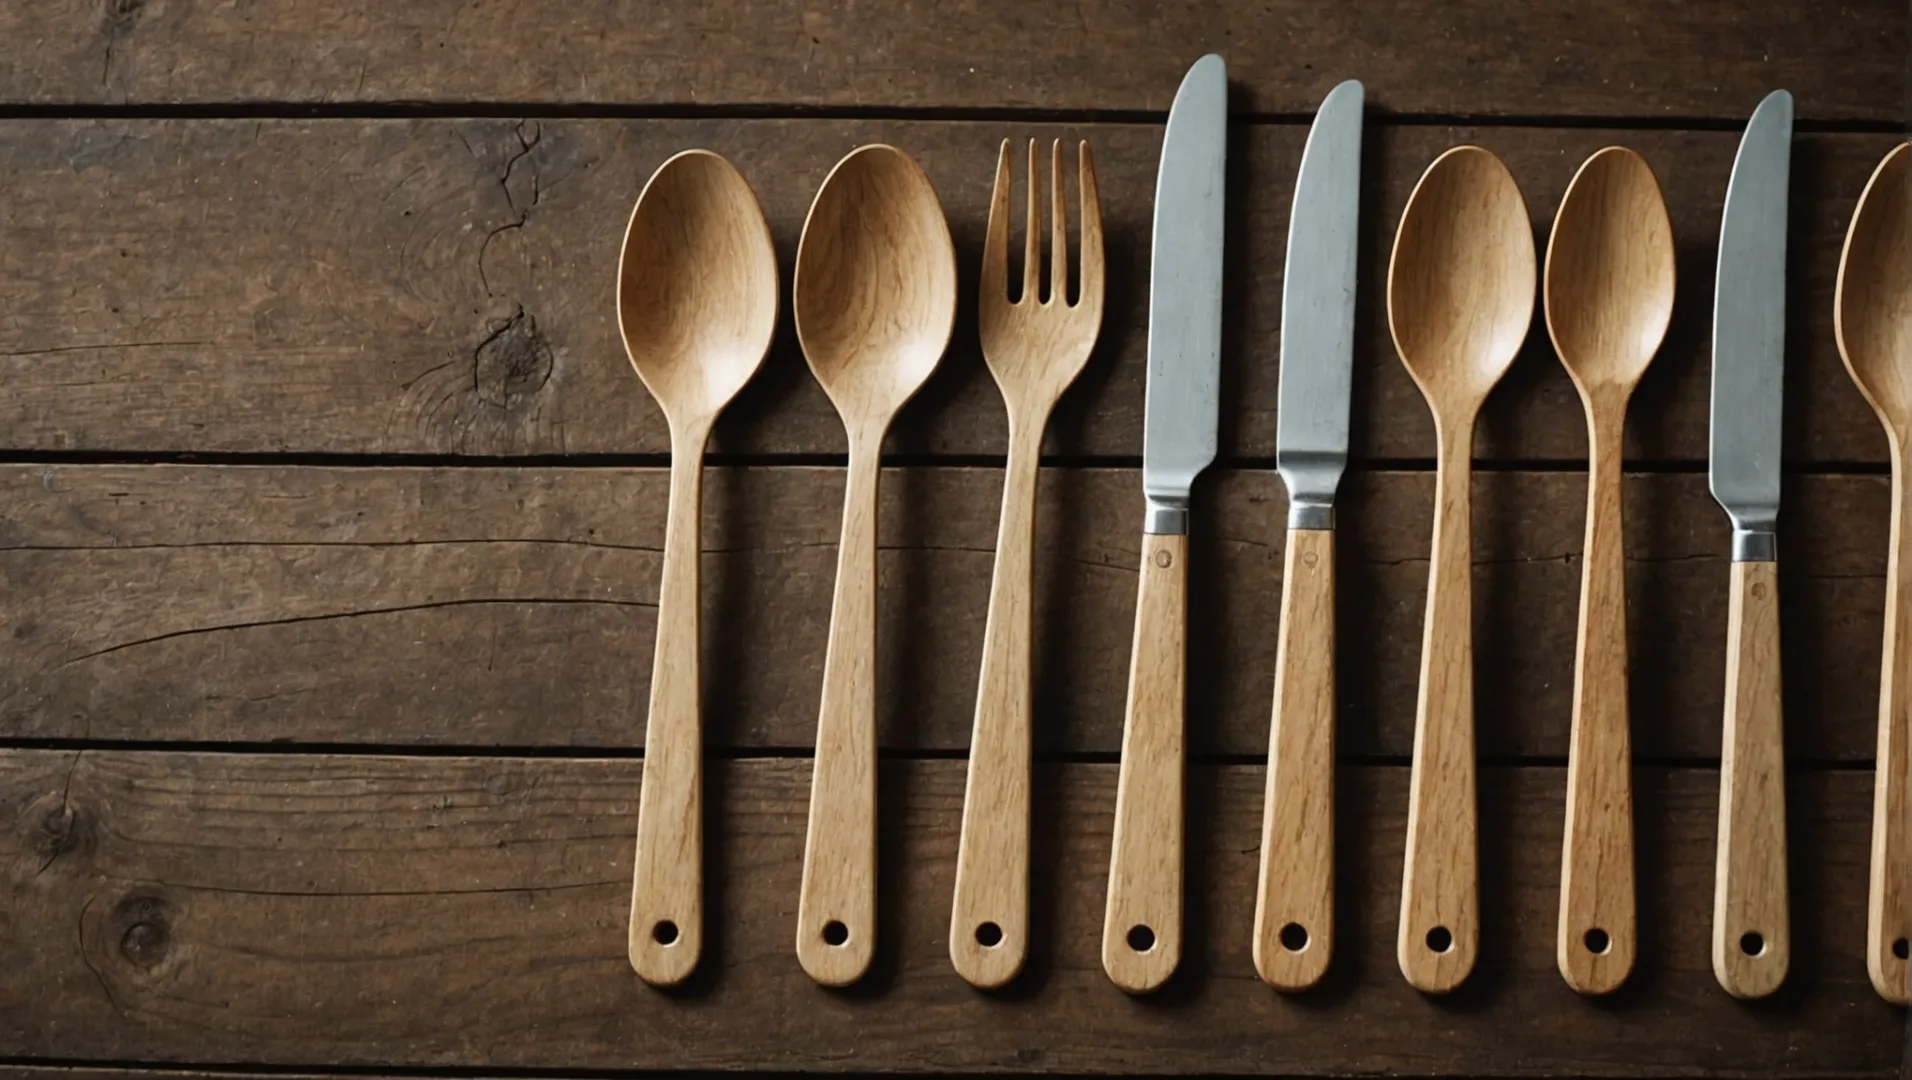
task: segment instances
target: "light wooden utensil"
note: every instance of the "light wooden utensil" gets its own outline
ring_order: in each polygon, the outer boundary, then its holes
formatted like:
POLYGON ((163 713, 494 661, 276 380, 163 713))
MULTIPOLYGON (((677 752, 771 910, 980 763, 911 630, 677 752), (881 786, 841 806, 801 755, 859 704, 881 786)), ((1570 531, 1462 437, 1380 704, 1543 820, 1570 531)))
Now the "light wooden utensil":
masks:
POLYGON ((1589 426, 1589 490, 1576 661, 1556 960, 1564 981, 1581 994, 1607 994, 1627 979, 1637 954, 1633 822, 1631 798, 1622 480, 1624 422, 1629 399, 1661 344, 1671 316, 1675 287, 1675 247, 1661 190, 1648 164, 1630 149, 1608 146, 1583 163, 1562 200, 1548 246, 1544 277, 1546 321, 1557 352, 1580 394, 1589 426))
POLYGON ((1912 143, 1901 143, 1881 160, 1853 214, 1841 259, 1835 302, 1835 333, 1847 370, 1886 428, 1892 463, 1892 502, 1879 713, 1867 948, 1868 970, 1876 991, 1891 1002, 1908 1003, 1908 937, 1912 935, 1912 770, 1908 741, 1912 732, 1912 595, 1912 531, 1908 531, 1909 444, 1912 440, 1912 143))
POLYGON ((1478 939, 1478 883, 1472 659, 1470 476, 1473 434, 1479 408, 1516 356, 1531 323, 1536 284, 1536 260, 1531 221, 1518 187, 1502 162, 1483 148, 1464 146, 1448 150, 1429 167, 1410 196, 1395 239, 1388 277, 1388 311, 1392 336, 1403 363, 1430 405, 1438 438, 1437 498, 1418 699, 1397 958, 1407 982, 1424 992, 1446 992, 1463 982, 1476 961, 1478 939))
POLYGON ((875 943, 876 778, 875 642, 878 479, 881 443, 895 414, 932 373, 948 344, 956 307, 955 255, 942 208, 928 179, 907 153, 875 143, 852 151, 833 168, 813 201, 800 241, 792 292, 796 327, 808 364, 846 425, 848 454, 844 517, 823 683, 796 939, 797 954, 806 972, 822 985, 845 986, 865 974, 875 943))
POLYGON ((1069 256, 1060 139, 1052 144, 1050 187, 1051 223, 1049 293, 1040 296, 1042 254, 1036 142, 1029 143, 1025 255, 1019 298, 1009 300, 1011 145, 1005 139, 1000 150, 979 288, 979 334, 985 359, 1003 395, 1008 409, 1008 452, 1003 502, 987 619, 955 881, 949 943, 952 963, 962 978, 984 989, 1004 985, 1021 970, 1027 951, 1031 745, 1032 557, 1039 455, 1044 430, 1053 405, 1086 365, 1099 330, 1104 300, 1104 262, 1099 203, 1089 144, 1079 143, 1078 164, 1081 217, 1077 300, 1068 300, 1069 256))
POLYGON ((621 334, 631 363, 667 417, 671 438, 671 485, 641 788, 628 952, 633 968, 645 981, 662 986, 678 983, 695 968, 701 949, 701 763, 699 573, 702 458, 710 430, 720 411, 758 369, 771 342, 778 311, 778 270, 770 234, 751 187, 727 160, 706 150, 688 150, 667 160, 644 186, 629 221, 619 265, 618 304, 621 334))

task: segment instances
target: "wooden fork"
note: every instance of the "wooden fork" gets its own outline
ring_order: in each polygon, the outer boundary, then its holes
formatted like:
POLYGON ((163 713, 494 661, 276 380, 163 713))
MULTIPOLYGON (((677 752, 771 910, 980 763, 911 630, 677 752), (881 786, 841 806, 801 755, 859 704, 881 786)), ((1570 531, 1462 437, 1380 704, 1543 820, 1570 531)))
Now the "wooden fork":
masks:
POLYGON ((985 243, 980 293, 980 339, 986 362, 1005 399, 1008 412, 1008 452, 1004 497, 986 627, 955 884, 950 937, 951 960, 959 975, 978 987, 999 987, 1017 976, 1027 950, 1031 729, 1032 554, 1039 455, 1044 429, 1054 404, 1086 364, 1099 331, 1104 301, 1104 252, 1097 190, 1088 143, 1079 144, 1078 163, 1081 217, 1077 299, 1068 301, 1069 265, 1060 140, 1052 143, 1050 273, 1047 299, 1040 295, 1042 251, 1035 140, 1030 140, 1026 239, 1021 292, 1014 302, 1009 297, 1010 142, 1001 146, 985 243))

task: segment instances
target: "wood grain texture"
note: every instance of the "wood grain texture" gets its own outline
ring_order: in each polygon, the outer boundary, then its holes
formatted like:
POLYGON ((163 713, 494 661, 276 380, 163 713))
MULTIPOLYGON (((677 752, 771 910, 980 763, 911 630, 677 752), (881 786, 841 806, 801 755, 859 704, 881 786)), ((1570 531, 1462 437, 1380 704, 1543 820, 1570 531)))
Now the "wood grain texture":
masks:
POLYGON ((1894 504, 1891 517, 1874 788, 1872 863, 1869 888, 1868 959, 1874 987, 1885 999, 1904 1005, 1912 991, 1912 973, 1907 964, 1908 939, 1912 939, 1912 684, 1912 594, 1912 509, 1907 506, 1912 497, 1911 463, 1902 456, 1893 467, 1894 504))
MULTIPOLYGON (((1140 123, 1067 126, 922 121, 472 120, 18 120, 0 127, 10 197, 0 208, 0 379, 0 441, 33 450, 476 454, 666 453, 664 416, 629 375, 608 306, 619 246, 613 229, 656 164, 688 145, 723 151, 756 187, 788 277, 808 203, 831 165, 851 146, 882 139, 904 146, 928 172, 948 212, 965 284, 981 256, 994 156, 1004 134, 1094 141, 1107 245, 1108 314, 1094 359, 1059 405, 1044 444, 1051 455, 1141 454, 1149 223, 1161 128, 1140 123)), ((1542 236, 1579 160, 1616 140, 1636 148, 1664 179, 1683 283, 1666 346, 1635 400, 1625 451, 1631 460, 1705 460, 1711 284, 1721 206, 1736 144, 1734 131, 1390 126, 1376 119, 1367 138, 1352 435, 1357 459, 1431 459, 1434 428, 1388 342, 1381 287, 1393 226, 1422 167, 1449 144, 1472 141, 1495 150, 1514 171, 1542 236)), ((1893 136, 1801 134, 1794 149, 1786 452, 1800 462, 1885 462, 1885 441, 1833 347, 1832 302, 1841 236, 1861 188, 1893 136)), ((1273 456, 1282 256, 1304 126, 1252 125, 1230 147, 1230 209, 1220 450, 1224 462, 1273 456)), ((802 363, 787 316, 762 371, 717 424, 711 447, 718 454, 842 453, 843 427, 802 363)), ((1484 410, 1477 448, 1483 459, 1585 460, 1584 426, 1573 387, 1538 330, 1484 410)), ((1002 454, 1007 426, 999 395, 982 365, 966 294, 949 358, 899 419, 888 448, 915 454, 1002 454)))
POLYGON ((795 949, 806 971, 823 986, 845 986, 864 976, 874 955, 877 931, 877 758, 876 649, 878 629, 877 522, 880 473, 873 452, 863 451, 852 457, 847 473, 841 534, 823 672, 795 949))
POLYGON ((1126 992, 1141 993, 1159 990, 1174 973, 1180 961, 1183 941, 1188 607, 1187 596, 1189 541, 1187 535, 1145 535, 1142 539, 1135 614, 1102 940, 1102 963, 1110 979, 1126 992))
POLYGON ((809 779, 805 761, 713 762, 709 932, 704 963, 681 991, 660 995, 630 974, 622 938, 639 762, 552 759, 339 757, 84 751, 0 754, 0 866, 7 867, 0 937, 0 1055, 37 1057, 475 1069, 786 1068, 1136 1072, 1165 1059, 1208 1072, 1842 1076, 1888 1080, 1899 1063, 1904 1018, 1870 989, 1863 955, 1870 788, 1863 773, 1796 774, 1793 824, 1818 857, 1795 866, 1800 903, 1798 964, 1781 1003, 1750 1010, 1718 991, 1710 972, 1708 914, 1716 772, 1641 769, 1642 927, 1654 941, 1629 984, 1594 1008, 1560 982, 1552 956, 1564 777, 1559 769, 1483 770, 1484 935, 1481 968, 1448 1009, 1420 997, 1395 975, 1392 946, 1406 785, 1404 769, 1349 768, 1339 793, 1341 945, 1331 977, 1310 996, 1274 995, 1255 977, 1248 950, 1263 784, 1260 767, 1198 768, 1191 780, 1190 936, 1180 979, 1150 1000, 1129 1000, 1099 970, 1102 905, 1116 769, 1108 765, 1044 767, 1038 782, 1032 962, 1010 995, 979 995, 949 970, 944 936, 964 778, 960 761, 892 762, 883 769, 886 923, 871 995, 819 990, 788 952, 809 779))
POLYGON ((1575 662, 1557 948, 1557 959, 1563 979, 1580 993, 1603 994, 1616 989, 1631 972, 1637 952, 1631 734, 1629 716, 1627 588, 1622 474, 1617 454, 1626 398, 1609 408, 1589 404, 1591 455, 1575 662))
MULTIPOLYGON (((0 730, 12 737, 490 747, 641 747, 669 481, 663 469, 492 469, 38 465, 0 468, 0 584, 0 730)), ((842 468, 707 469, 704 482, 705 741, 712 749, 813 746, 845 487, 842 468)), ((877 744, 898 751, 962 749, 969 741, 1003 476, 994 469, 887 469, 882 480, 878 529, 877 744)), ((1496 675, 1476 684, 1478 747, 1488 757, 1567 756, 1587 480, 1576 473, 1480 472, 1474 476, 1476 652, 1496 675)), ((1117 751, 1133 623, 1140 475, 1134 470, 1041 470, 1035 549, 1035 749, 1040 753, 1117 751)), ((1890 481, 1872 476, 1790 478, 1781 540, 1795 564, 1783 579, 1788 693, 1816 719, 1786 732, 1794 761, 1871 762, 1875 748, 1890 481)), ((1636 752, 1643 759, 1712 760, 1720 749, 1730 535, 1699 474, 1626 478, 1629 639, 1636 752)), ((1275 473, 1219 471, 1203 480, 1192 526, 1189 752, 1263 759, 1268 745, 1286 502, 1275 473)), ((1361 757, 1410 753, 1434 497, 1431 474, 1353 472, 1338 500, 1339 753, 1361 757)))
POLYGON ((1256 968, 1263 980, 1283 990, 1303 990, 1317 983, 1327 970, 1333 951, 1335 723, 1336 718, 1335 531, 1290 529, 1287 533, 1276 657, 1275 682, 1252 948, 1256 968))
POLYGON ((1379 105, 1392 111, 1730 117, 1771 85, 1791 86, 1812 117, 1888 119, 1901 95, 1908 40, 1904 8, 1886 0, 1843 4, 1835 21, 1783 6, 1666 8, 1636 0, 1592 10, 1429 0, 1390 6, 1384 19, 1367 5, 1325 7, 1289 0, 1162 9, 1128 0, 1105 0, 1067 9, 1033 10, 1009 0, 965 0, 938 8, 933 19, 886 12, 879 19, 822 9, 793 12, 760 3, 658 3, 637 20, 611 0, 575 3, 556 15, 525 0, 433 1, 396 9, 360 0, 318 12, 285 0, 239 9, 208 3, 98 4, 61 0, 8 12, 0 32, 20 53, 0 85, 0 101, 29 103, 498 101, 554 103, 627 102, 660 105, 802 105, 1165 110, 1187 57, 1222 48, 1245 75, 1243 109, 1294 114, 1308 110, 1338 77, 1374 74, 1379 105))
POLYGON ((1733 562, 1731 572, 1725 708, 1713 941, 1714 968, 1720 984, 1736 998, 1757 998, 1771 995, 1786 978, 1791 956, 1790 905, 1781 687, 1779 596, 1776 564, 1768 562, 1733 562))

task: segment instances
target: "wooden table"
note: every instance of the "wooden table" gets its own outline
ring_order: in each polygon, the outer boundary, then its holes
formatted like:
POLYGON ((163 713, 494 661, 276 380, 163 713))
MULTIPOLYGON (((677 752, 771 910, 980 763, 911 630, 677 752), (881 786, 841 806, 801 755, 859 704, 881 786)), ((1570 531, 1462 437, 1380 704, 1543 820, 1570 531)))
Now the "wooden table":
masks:
POLYGON ((1885 1077, 1906 1069, 1906 1018, 1872 993, 1862 955, 1888 498, 1883 434, 1839 365, 1830 307, 1840 243, 1857 194, 1905 120, 1909 15, 1904 3, 1411 2, 778 4, 755 0, 215 3, 210 0, 45 0, 0 8, 0 432, 0 1062, 28 1076, 399 1068, 410 1075, 675 1069, 1824 1076, 1885 1077), (803 977, 790 948, 841 487, 842 432, 788 330, 716 434, 705 508, 710 943, 690 986, 660 994, 632 976, 623 940, 667 478, 665 424, 624 361, 611 307, 618 239, 641 182, 672 151, 700 144, 730 155, 757 187, 788 271, 804 209, 831 162, 862 141, 894 141, 925 165, 947 207, 965 281, 973 283, 999 139, 1090 138, 1101 172, 1111 278, 1100 352, 1052 425, 1040 489, 1035 944, 1028 974, 1006 994, 975 993, 949 970, 944 939, 1005 433, 966 297, 950 356, 890 436, 881 561, 881 954, 862 987, 828 993, 803 977), (1521 183, 1542 238, 1577 163, 1609 142, 1641 150, 1664 183, 1681 255, 1675 326, 1631 414, 1627 502, 1642 961, 1612 1000, 1578 999, 1555 973, 1553 943, 1585 477, 1582 412, 1540 329, 1483 416, 1475 519, 1484 930, 1480 970, 1447 1000, 1410 991, 1392 960, 1432 482, 1429 416, 1390 348, 1380 301, 1388 243, 1411 184, 1439 150, 1469 140, 1501 153, 1521 183), (1193 568, 1189 954, 1169 991, 1131 1000, 1105 980, 1097 956, 1137 550, 1148 227, 1161 124, 1182 69, 1204 50, 1223 51, 1236 84, 1221 462, 1199 494, 1193 568), (1255 981, 1249 949, 1285 498, 1272 466, 1280 277, 1292 182, 1313 106, 1342 77, 1364 78, 1371 96, 1352 472, 1343 490, 1338 957, 1324 988, 1284 998, 1255 981), (1714 985, 1709 950, 1729 529, 1705 490, 1708 341, 1716 229, 1739 126, 1772 87, 1797 94, 1783 556, 1794 943, 1793 976, 1774 1000, 1742 1005, 1714 985))

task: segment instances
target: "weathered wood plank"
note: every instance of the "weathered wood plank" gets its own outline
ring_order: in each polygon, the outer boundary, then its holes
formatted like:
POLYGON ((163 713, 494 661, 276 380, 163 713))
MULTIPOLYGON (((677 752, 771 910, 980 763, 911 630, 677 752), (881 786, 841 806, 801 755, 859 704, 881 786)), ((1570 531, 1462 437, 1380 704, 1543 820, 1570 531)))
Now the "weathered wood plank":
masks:
POLYGON ((801 105, 1166 110, 1182 70, 1199 53, 1220 50, 1229 60, 1244 110, 1289 113, 1310 110, 1339 78, 1366 77, 1379 104, 1396 111, 1478 115, 1741 116, 1770 87, 1790 86, 1807 117, 1896 119, 1908 46, 1905 8, 1894 0, 1855 0, 1828 11, 1790 4, 1664 5, 1638 0, 1599 5, 1430 0, 1394 4, 1222 3, 1165 6, 1122 0, 1056 7, 983 0, 867 12, 788 8, 764 2, 650 3, 639 14, 613 0, 572 3, 559 12, 528 0, 436 1, 392 6, 360 0, 318 8, 283 0, 243 5, 54 0, 8 7, 0 31, 15 56, 0 80, 0 101, 34 103, 487 101, 680 105, 801 105))
MULTIPOLYGON (((756 185, 788 268, 814 187, 843 151, 874 138, 906 146, 932 175, 950 215, 966 284, 976 274, 997 141, 1006 136, 1088 135, 1096 143, 1110 258, 1109 313, 1098 355, 1062 404, 1048 437, 1052 454, 1132 456, 1141 452, 1149 223, 1159 131, 1155 126, 846 121, 184 121, 19 121, 0 128, 10 196, 0 207, 0 438, 7 448, 49 450, 520 454, 665 452, 663 417, 629 371, 614 323, 612 285, 623 223, 643 179, 668 153, 693 144, 730 153, 756 185)), ((1421 169, 1451 142, 1478 141, 1504 155, 1522 182, 1541 238, 1578 162, 1601 145, 1625 141, 1645 154, 1665 183, 1681 259, 1681 289, 1669 342, 1638 395, 1627 450, 1634 459, 1697 461, 1705 456, 1711 280, 1719 212, 1736 143, 1732 132, 1380 126, 1370 144, 1354 418, 1356 456, 1394 460, 1432 457, 1434 435, 1425 405, 1396 358, 1385 327, 1383 284, 1394 224, 1421 169)), ((1833 285, 1846 218, 1890 136, 1808 135, 1798 140, 1787 454, 1798 461, 1884 461, 1884 436, 1839 362, 1830 325, 1833 285)), ((1262 459, 1273 454, 1282 259, 1303 127, 1259 125, 1242 131, 1235 156, 1221 440, 1223 457, 1262 459)), ((764 369, 719 425, 712 449, 745 454, 842 452, 842 426, 803 364, 787 321, 764 369)), ((1478 448, 1496 459, 1580 459, 1586 450, 1581 408, 1537 318, 1528 350, 1486 408, 1478 448)), ((1001 454, 1004 406, 981 362, 966 295, 950 357, 892 431, 891 450, 927 454, 1001 454)))
POLYGON ((1856 772, 1800 773, 1791 790, 1795 898, 1795 967, 1782 997, 1752 1009, 1715 986, 1707 952, 1716 772, 1645 769, 1639 775, 1643 954, 1631 984, 1610 1001, 1588 1002, 1564 987, 1552 960, 1563 770, 1488 769, 1482 780, 1484 955, 1473 980, 1453 999, 1429 1000, 1405 986, 1392 958, 1406 796, 1404 769, 1341 770, 1342 933, 1329 983, 1304 998, 1274 994, 1254 978, 1248 947, 1262 782, 1259 767, 1198 768, 1192 780, 1189 948, 1178 980, 1154 999, 1127 999, 1106 980, 1097 961, 1115 767, 1095 764, 1044 769, 1038 786, 1034 948, 1027 977, 1006 995, 978 995, 949 970, 944 939, 963 780, 960 761, 894 762, 883 773, 882 941, 871 980, 849 995, 819 990, 800 972, 790 945, 810 766, 803 760, 733 761, 712 767, 711 929, 702 970, 682 994, 649 991, 628 971, 623 949, 638 762, 41 752, 0 754, 0 858, 7 896, 0 931, 0 1054, 142 1060, 548 1068, 649 1067, 1310 1073, 1890 1076, 1900 1060, 1902 1017, 1870 990, 1862 958, 1869 778, 1856 772))
MULTIPOLYGON (((475 746, 642 746, 668 476, 664 470, 17 466, 0 470, 0 736, 475 746)), ((716 748, 812 746, 840 515, 841 469, 711 469, 705 493, 705 703, 708 740, 716 748)), ((879 684, 882 745, 899 750, 967 746, 1001 486, 1000 469, 891 469, 882 489, 879 684)), ((1480 747, 1491 756, 1566 754, 1585 493, 1583 474, 1506 472, 1476 475, 1476 618, 1480 747)), ((1873 756, 1889 488, 1884 477, 1801 478, 1789 489, 1782 550, 1790 748, 1795 759, 1866 761, 1873 756)), ((1037 745, 1047 752, 1114 752, 1119 746, 1139 540, 1140 480, 1133 470, 1049 469, 1042 476, 1036 571, 1037 745)), ((1717 758, 1722 707, 1728 531, 1699 474, 1630 477, 1626 503, 1635 752, 1647 758, 1717 758)), ((1197 499, 1191 623, 1191 749, 1202 754, 1265 754, 1286 502, 1272 471, 1218 473, 1197 499)), ((1356 473, 1341 502, 1340 749, 1356 756, 1410 753, 1433 489, 1428 473, 1356 473)))

